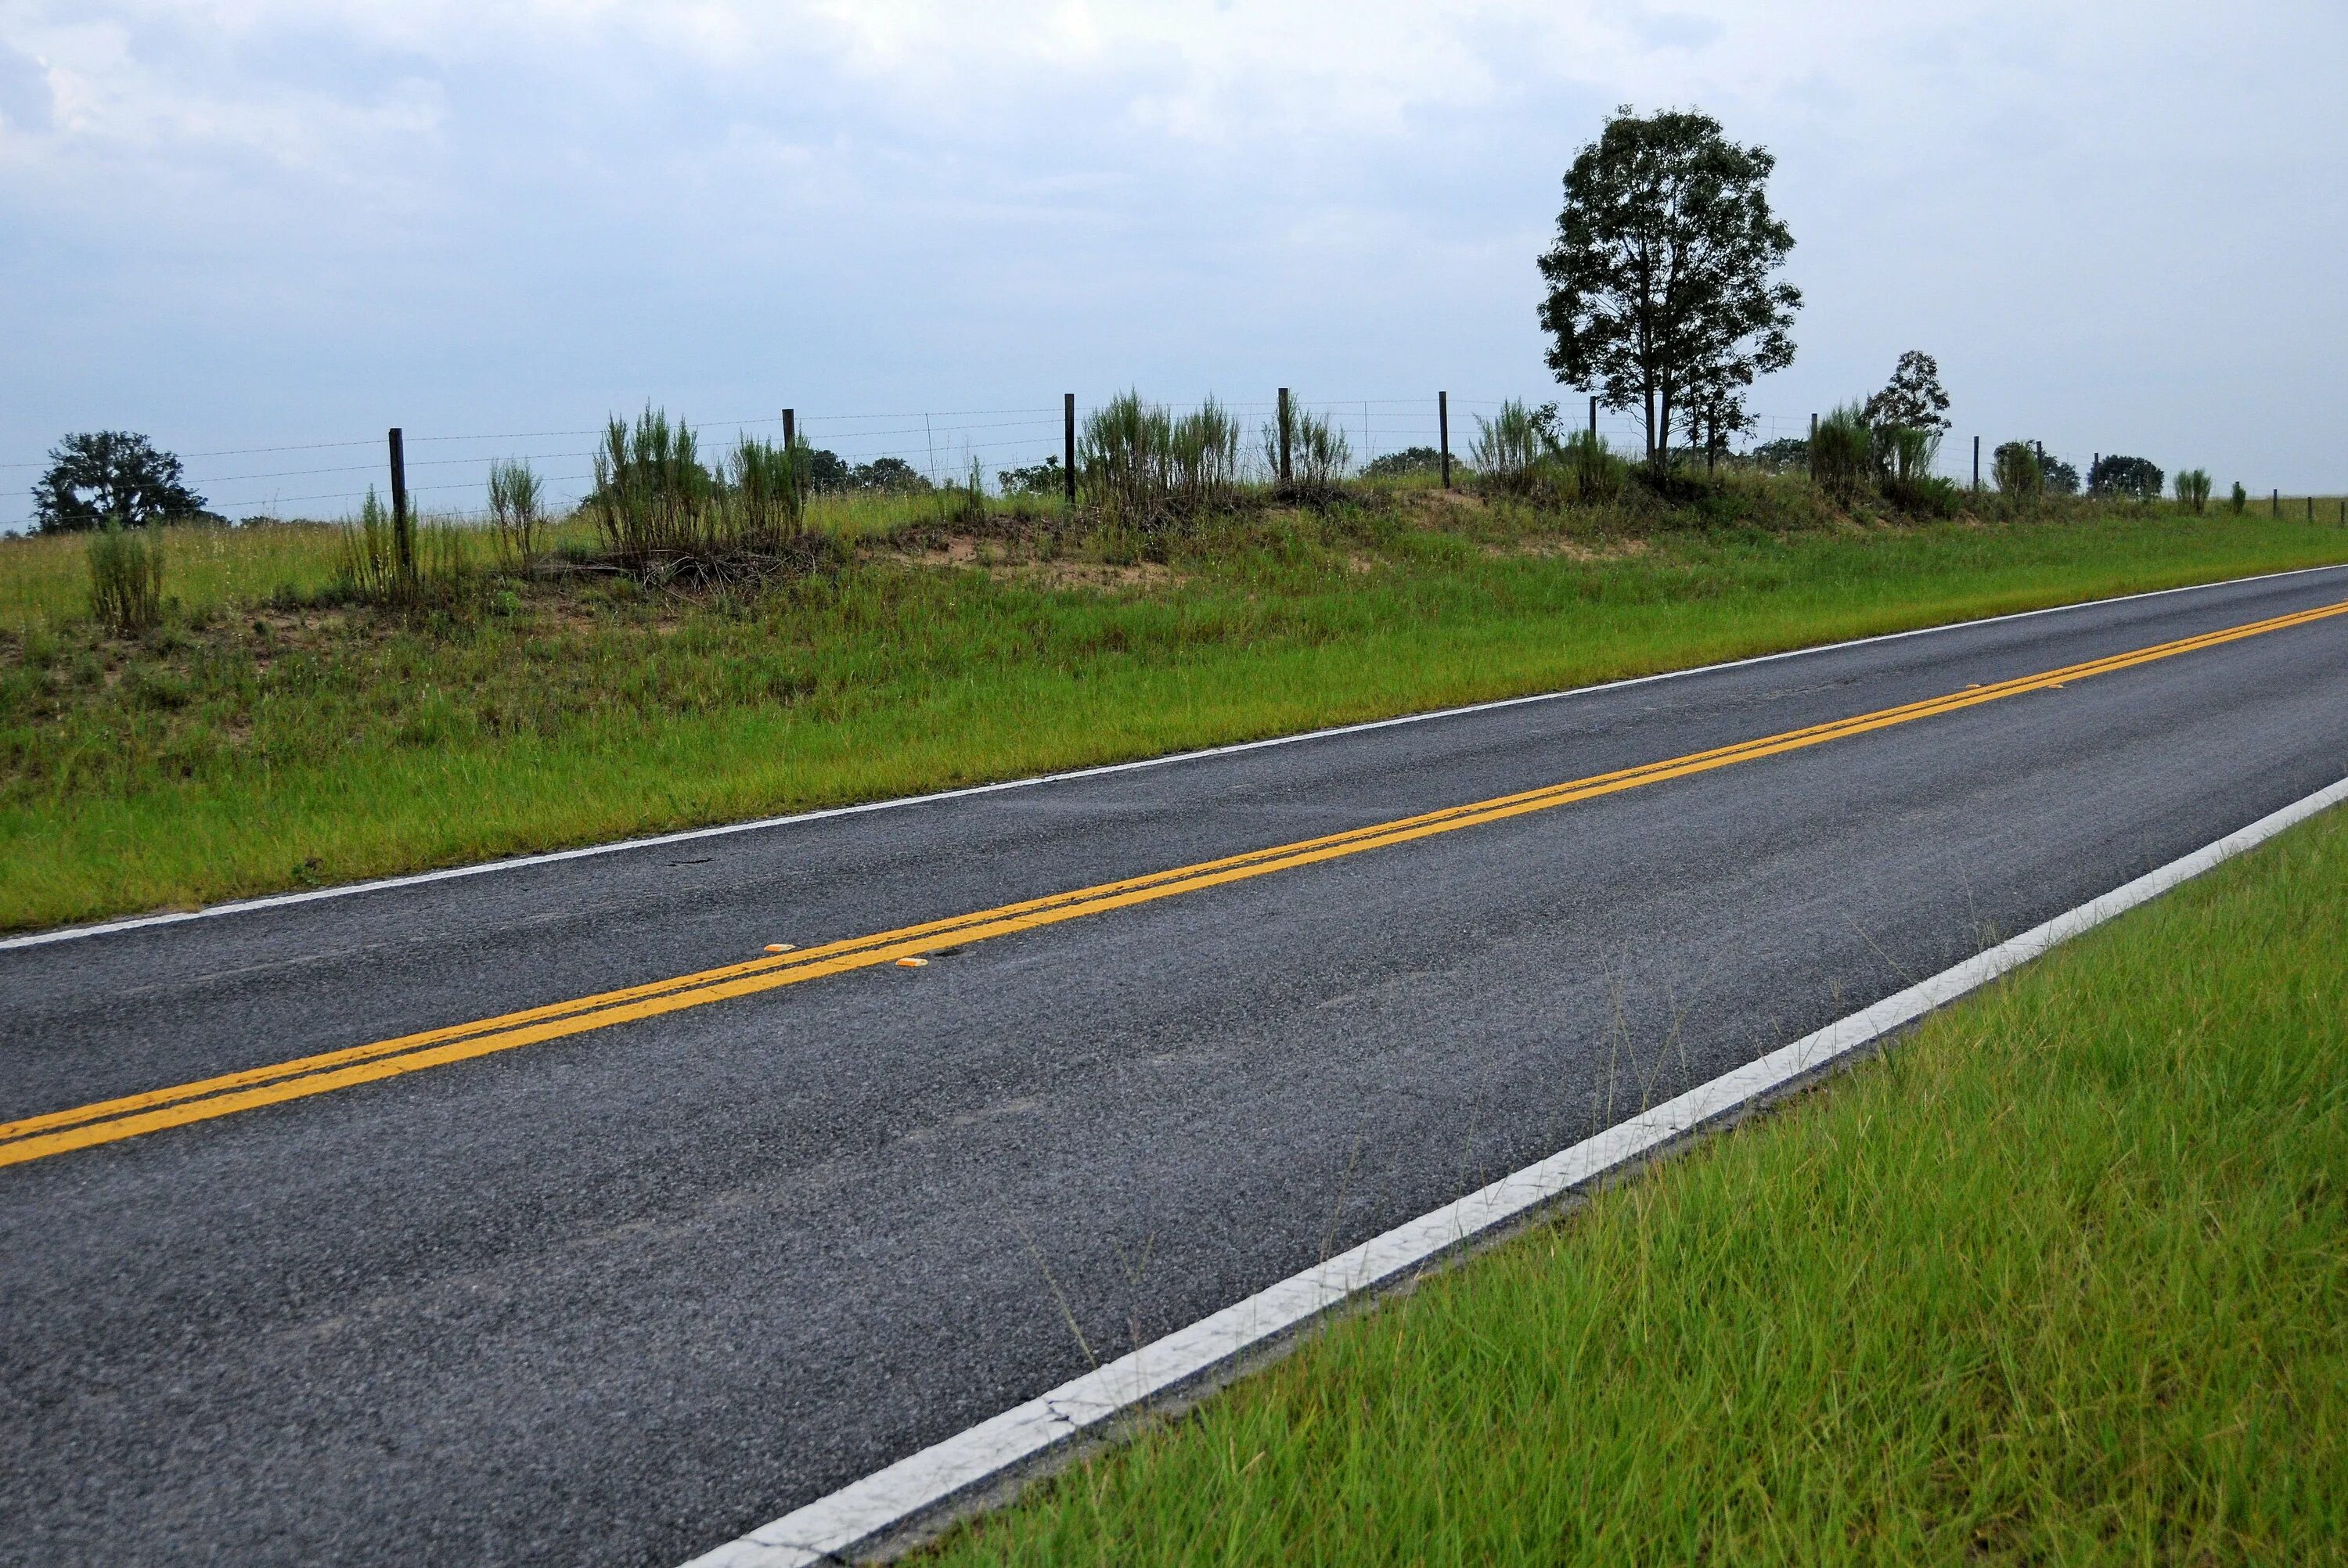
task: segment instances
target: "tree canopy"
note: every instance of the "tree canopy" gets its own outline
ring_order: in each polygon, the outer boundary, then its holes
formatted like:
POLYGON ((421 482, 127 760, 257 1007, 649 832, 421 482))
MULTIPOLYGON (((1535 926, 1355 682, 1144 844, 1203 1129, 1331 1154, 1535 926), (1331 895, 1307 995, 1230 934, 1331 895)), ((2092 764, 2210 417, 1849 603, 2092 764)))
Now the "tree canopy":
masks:
POLYGON ((1643 407, 1650 463, 1665 465, 1674 422, 1734 430, 1744 425, 1743 395, 1756 374, 1789 364, 1795 351, 1789 330, 1802 297, 1793 285, 1771 281, 1795 241, 1769 208, 1765 187, 1776 159, 1766 149, 1730 142, 1717 121, 1701 112, 1672 110, 1641 118, 1625 106, 1608 120, 1597 140, 1581 149, 1568 170, 1555 244, 1538 263, 1549 289, 1539 316, 1552 341, 1546 361, 1560 381, 1596 394, 1612 408, 1643 407))
POLYGON ((2087 483, 2090 493, 2099 497, 2126 497, 2148 502, 2159 499, 2164 492, 2165 476, 2162 469, 2145 458, 2118 455, 2103 456, 2092 465, 2087 483))
POLYGON ((1936 358, 1920 350, 1910 350, 1900 355, 1890 383, 1868 400, 1864 409, 1869 424, 1878 428, 1895 427, 1943 432, 1951 426, 1945 414, 1952 401, 1940 384, 1936 358))
POLYGON ((87 530, 112 524, 128 528, 170 518, 204 514, 205 499, 184 486, 182 463, 176 456, 156 449, 146 436, 125 432, 103 431, 67 435, 49 454, 49 466, 32 492, 36 528, 43 532, 87 530))

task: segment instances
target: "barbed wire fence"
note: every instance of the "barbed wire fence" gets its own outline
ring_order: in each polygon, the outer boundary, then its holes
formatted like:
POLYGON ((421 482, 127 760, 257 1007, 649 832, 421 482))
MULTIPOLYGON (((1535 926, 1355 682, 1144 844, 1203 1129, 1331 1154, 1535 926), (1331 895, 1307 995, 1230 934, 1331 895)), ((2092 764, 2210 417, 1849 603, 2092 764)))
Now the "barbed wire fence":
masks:
MULTIPOLYGON (((1046 465, 1065 454, 1066 402, 1031 406, 892 412, 795 411, 798 434, 854 468, 893 457, 935 487, 965 482, 974 465, 990 488, 1004 472, 1046 465)), ((204 497, 209 510, 235 521, 345 520, 359 513, 370 488, 388 506, 390 483, 386 438, 379 435, 181 453, 187 487, 204 497)), ((567 511, 592 493, 593 463, 604 426, 546 430, 405 434, 406 491, 417 514, 455 521, 486 516, 488 473, 494 463, 523 461, 539 473, 551 504, 567 511)), ((1590 408, 1580 399, 1423 395, 1294 398, 1292 408, 1325 421, 1345 436, 1356 471, 1396 452, 1445 446, 1441 403, 1449 406, 1448 448, 1457 463, 1470 462, 1478 425, 1511 400, 1530 406, 1557 401, 1562 433, 1591 427, 1619 451, 1644 452, 1645 424, 1636 412, 1590 408)), ((777 439, 786 418, 780 411, 747 417, 683 420, 696 432, 705 457, 716 459, 745 436, 777 439)), ((26 531, 34 526, 31 483, 45 461, 0 464, 0 530, 26 531)), ((1768 443, 1807 438, 1817 415, 1758 411, 1725 451, 1746 454, 1768 443)), ((1938 470, 1961 483, 1991 486, 1993 441, 1952 437, 1942 444, 1938 470)), ((1255 430, 1276 417, 1279 401, 1217 399, 1243 426, 1251 457, 1255 430)), ((2075 469, 2084 486, 2097 455, 2044 451, 2075 469)), ((1077 426, 1102 405, 1077 405, 1077 426)))

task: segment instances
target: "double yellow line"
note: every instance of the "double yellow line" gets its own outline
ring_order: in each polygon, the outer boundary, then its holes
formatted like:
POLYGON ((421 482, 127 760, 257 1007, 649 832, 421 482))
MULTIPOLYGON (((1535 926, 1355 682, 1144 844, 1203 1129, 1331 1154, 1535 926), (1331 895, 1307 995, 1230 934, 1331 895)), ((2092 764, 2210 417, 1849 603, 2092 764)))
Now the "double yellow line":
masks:
POLYGON ((1382 848, 1793 752, 2348 613, 2345 601, 1754 740, 1342 832, 598 994, 1 1123, 0 1165, 12 1164, 800 983, 1382 848))

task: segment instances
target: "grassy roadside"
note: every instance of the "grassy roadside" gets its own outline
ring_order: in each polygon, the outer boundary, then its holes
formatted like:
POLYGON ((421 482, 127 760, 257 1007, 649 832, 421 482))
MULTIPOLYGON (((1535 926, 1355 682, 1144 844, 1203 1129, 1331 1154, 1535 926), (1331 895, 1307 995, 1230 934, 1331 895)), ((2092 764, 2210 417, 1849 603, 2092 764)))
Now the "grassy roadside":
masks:
POLYGON ((2348 814, 2331 813, 1936 1017, 1891 1053, 1363 1317, 1334 1325, 1278 1366, 948 1537, 923 1563, 2230 1563, 2340 1562, 2348 1529, 2348 814))
POLYGON ((250 529, 191 541, 188 550, 268 549, 270 559, 201 561, 172 580, 209 596, 142 641, 110 639, 67 615, 50 540, 0 548, 0 582, 36 576, 0 645, 0 929, 20 929, 1165 752, 2094 597, 2348 559, 2348 531, 2290 521, 2121 513, 2051 521, 1597 534, 1497 508, 1381 504, 1254 517, 1148 561, 1097 548, 1086 559, 1029 554, 981 537, 860 547, 846 568, 746 593, 684 598, 617 579, 519 585, 468 618, 421 621, 305 598, 295 579, 322 572, 330 538, 250 529))

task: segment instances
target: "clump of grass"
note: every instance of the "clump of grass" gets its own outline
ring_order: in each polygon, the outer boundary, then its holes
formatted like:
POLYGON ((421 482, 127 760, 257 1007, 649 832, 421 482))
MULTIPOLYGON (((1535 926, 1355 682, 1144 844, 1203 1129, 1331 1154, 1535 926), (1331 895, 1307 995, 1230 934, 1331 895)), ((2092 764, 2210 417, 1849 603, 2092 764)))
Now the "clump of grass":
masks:
POLYGON ((730 542, 756 548, 774 548, 803 532, 812 446, 802 437, 787 447, 745 436, 740 439, 729 460, 730 486, 718 487, 713 498, 718 510, 730 508, 736 515, 730 542))
POLYGON ((2207 470, 2196 468, 2178 471, 2174 481, 2178 499, 2192 515, 2199 516, 2204 513, 2211 492, 2212 481, 2207 470))
POLYGON ((700 555, 709 542, 708 531, 715 486, 712 475, 700 460, 695 431, 647 405, 632 426, 616 416, 609 421, 593 465, 596 487, 590 504, 609 550, 625 563, 641 567, 700 555))
POLYGON ((980 460, 973 455, 970 459, 964 484, 941 487, 942 513, 949 523, 973 529, 983 528, 987 519, 985 480, 980 460))
POLYGON ((788 448, 745 436, 716 471, 703 462, 694 430, 648 405, 633 424, 613 417, 594 460, 596 487, 584 508, 594 519, 608 556, 647 579, 714 581, 757 574, 786 559, 800 556, 812 449, 803 442, 788 448))
POLYGON ((1543 416, 1550 410, 1536 410, 1517 400, 1507 400, 1490 420, 1477 415, 1478 436, 1470 450, 1470 461, 1481 487, 1488 494, 1529 495, 1538 490, 1545 461, 1558 449, 1550 421, 1543 416))
POLYGON ((1955 514, 1962 496, 1953 482, 1933 473, 1942 442, 1942 433, 1934 427, 1885 426, 1872 431, 1869 441, 1885 497, 1902 510, 1925 516, 1948 517, 1955 514))
POLYGON ((1814 481, 1843 505, 1849 506, 1869 488, 1877 474, 1874 433, 1862 405, 1855 402, 1837 407, 1820 419, 1809 441, 1809 473, 1814 481))
POLYGON ((165 564, 164 534, 160 523, 133 530, 110 522, 89 537, 87 548, 91 611, 100 623, 119 635, 133 635, 156 624, 160 620, 165 564))
POLYGON ((542 552, 546 529, 542 481, 525 459, 493 463, 488 477, 489 505, 493 526, 508 557, 518 566, 526 566, 542 552))
POLYGON ((1107 526, 1151 537, 1211 511, 1228 508, 1237 500, 1239 482, 1239 425, 1219 401, 1210 398, 1197 410, 1179 417, 1129 391, 1092 413, 1086 420, 1078 448, 1079 494, 1107 526))
POLYGON ((368 487, 358 518, 341 528, 335 585, 345 597, 371 603, 389 602, 399 596, 401 586, 393 519, 372 486, 368 487))
POLYGON ((1192 516, 1228 509, 1237 498, 1241 477, 1239 455, 1241 437, 1240 423, 1220 402, 1210 397, 1198 409, 1175 419, 1169 436, 1169 487, 1179 507, 1192 516))
POLYGON ((1575 497, 1584 505, 1598 505, 1615 500, 1628 489, 1632 475, 1632 466, 1622 456, 1613 453, 1603 436, 1593 430, 1577 430, 1563 442, 1558 456, 1572 485, 1575 497))
POLYGON ((1323 502, 1335 496, 1352 464, 1350 443, 1343 429, 1325 417, 1310 413, 1292 399, 1272 421, 1265 422, 1260 433, 1262 456, 1265 468, 1286 498, 1323 502), (1284 447, 1288 457, 1288 472, 1282 477, 1282 457, 1284 447))

